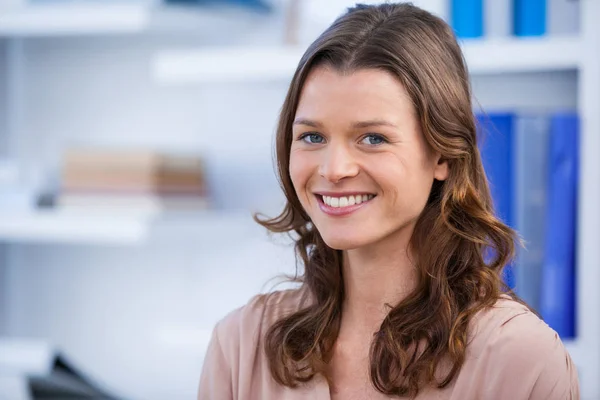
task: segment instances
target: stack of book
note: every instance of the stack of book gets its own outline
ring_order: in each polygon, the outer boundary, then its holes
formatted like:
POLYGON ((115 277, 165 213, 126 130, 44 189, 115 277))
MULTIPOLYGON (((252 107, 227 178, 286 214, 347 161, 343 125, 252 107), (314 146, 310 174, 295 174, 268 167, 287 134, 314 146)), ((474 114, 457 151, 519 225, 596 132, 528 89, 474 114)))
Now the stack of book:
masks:
POLYGON ((208 208, 206 184, 202 158, 193 156, 172 155, 150 151, 75 149, 66 152, 63 160, 60 189, 55 201, 57 207, 71 209, 102 210, 122 210, 146 213, 158 213, 166 211, 193 211, 208 208))

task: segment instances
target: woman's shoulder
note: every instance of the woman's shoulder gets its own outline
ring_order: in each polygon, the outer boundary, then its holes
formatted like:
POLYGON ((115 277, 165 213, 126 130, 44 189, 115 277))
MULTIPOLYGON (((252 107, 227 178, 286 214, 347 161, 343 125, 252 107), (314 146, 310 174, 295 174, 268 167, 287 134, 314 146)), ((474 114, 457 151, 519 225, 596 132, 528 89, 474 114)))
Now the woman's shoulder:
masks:
POLYGON ((254 296, 247 304, 232 311, 218 322, 214 328, 205 356, 203 371, 200 381, 199 392, 199 398, 238 398, 246 396, 253 398, 258 398, 258 394, 254 396, 249 394, 254 390, 263 390, 261 384, 269 386, 273 382, 268 379, 262 379, 266 376, 268 367, 264 352, 262 352, 260 344, 270 325, 279 318, 303 307, 306 297, 303 289, 295 289, 275 292, 254 296))
POLYGON ((261 335, 271 325, 281 318, 301 309, 306 306, 308 301, 307 290, 302 287, 300 288, 277 291, 255 295, 244 305, 232 311, 219 321, 215 329, 219 337, 223 340, 233 337, 240 337, 240 333, 245 333, 241 337, 249 338, 255 341, 259 339, 261 335))
POLYGON ((514 345, 521 345, 531 347, 535 350, 542 346, 556 346, 561 344, 558 334, 553 330, 531 310, 525 305, 511 298, 507 295, 502 295, 494 305, 479 312, 473 319, 472 325, 473 341, 480 341, 487 346, 493 345, 497 341, 507 341, 514 345), (535 344, 535 346, 529 346, 535 344))
POLYGON ((526 306, 506 296, 502 296, 495 305, 482 311, 473 318, 466 363, 477 369, 483 368, 488 370, 491 378, 503 381, 508 387, 502 390, 529 390, 533 398, 559 398, 563 399, 578 398, 578 382, 576 369, 567 351, 558 334, 526 306), (509 388, 511 382, 520 382, 520 386, 509 388), (540 392, 542 397, 532 395, 540 392))
POLYGON ((501 295, 494 305, 486 308, 480 311, 474 316, 471 324, 473 334, 475 339, 491 336, 499 332, 498 329, 508 325, 509 329, 519 329, 524 327, 524 324, 529 325, 533 324, 538 329, 545 330, 544 325, 539 317, 525 305, 511 298, 507 295, 501 295))
POLYGON ((566 350, 558 334, 524 304, 503 295, 494 305, 478 313, 474 318, 472 325, 472 338, 471 349, 478 351, 485 351, 498 350, 499 355, 506 357, 517 355, 524 355, 531 356, 535 360, 542 358, 547 358, 553 354, 560 354, 564 357, 566 350))

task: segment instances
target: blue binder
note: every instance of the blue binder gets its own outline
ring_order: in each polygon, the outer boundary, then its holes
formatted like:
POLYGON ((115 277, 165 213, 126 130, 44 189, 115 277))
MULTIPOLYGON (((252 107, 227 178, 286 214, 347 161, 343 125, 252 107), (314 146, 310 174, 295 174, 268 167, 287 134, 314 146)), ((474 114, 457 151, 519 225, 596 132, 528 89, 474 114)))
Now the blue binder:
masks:
POLYGON ((575 288, 576 264, 577 197, 579 172, 579 121, 575 114, 564 113, 552 116, 551 125, 548 191, 548 206, 547 210, 545 255, 542 273, 540 312, 544 320, 563 338, 573 338, 576 334, 575 326, 576 316, 576 292, 575 288))
MULTIPOLYGON (((511 227, 515 227, 515 218, 513 210, 514 182, 514 133, 515 115, 511 113, 492 113, 485 115, 477 115, 479 130, 479 147, 483 164, 489 183, 495 210, 498 217, 505 223, 511 227)), ((504 282, 511 288, 515 288, 514 274, 511 266, 506 266, 504 270, 504 282)))
POLYGON ((546 0, 513 0, 513 31, 516 36, 540 36, 546 34, 546 19, 547 9, 546 0))
POLYGON ((483 11, 483 0, 451 0, 451 24, 458 38, 475 38, 483 36, 483 20, 484 16, 483 11))

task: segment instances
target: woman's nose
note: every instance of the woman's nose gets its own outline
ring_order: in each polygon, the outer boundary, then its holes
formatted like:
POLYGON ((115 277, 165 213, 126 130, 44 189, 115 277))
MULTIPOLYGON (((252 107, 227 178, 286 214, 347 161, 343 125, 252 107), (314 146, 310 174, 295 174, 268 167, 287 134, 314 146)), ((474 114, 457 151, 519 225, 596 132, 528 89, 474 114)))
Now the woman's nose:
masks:
POLYGON ((334 147, 332 146, 325 152, 319 168, 319 174, 332 183, 336 183, 345 178, 356 176, 360 170, 357 162, 347 149, 342 146, 338 146, 334 147))

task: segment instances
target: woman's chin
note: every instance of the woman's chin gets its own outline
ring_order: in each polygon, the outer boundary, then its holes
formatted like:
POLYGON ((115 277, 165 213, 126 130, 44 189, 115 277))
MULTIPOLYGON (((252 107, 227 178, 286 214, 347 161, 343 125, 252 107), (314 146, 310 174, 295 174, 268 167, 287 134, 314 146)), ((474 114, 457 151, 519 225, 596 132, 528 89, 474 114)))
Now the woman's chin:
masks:
POLYGON ((322 235, 324 242, 331 248, 337 250, 350 250, 358 248, 366 245, 367 243, 364 238, 361 238, 344 235, 322 235))

